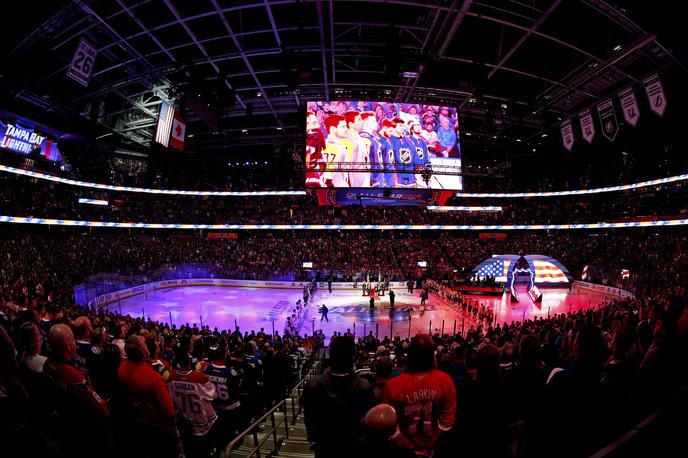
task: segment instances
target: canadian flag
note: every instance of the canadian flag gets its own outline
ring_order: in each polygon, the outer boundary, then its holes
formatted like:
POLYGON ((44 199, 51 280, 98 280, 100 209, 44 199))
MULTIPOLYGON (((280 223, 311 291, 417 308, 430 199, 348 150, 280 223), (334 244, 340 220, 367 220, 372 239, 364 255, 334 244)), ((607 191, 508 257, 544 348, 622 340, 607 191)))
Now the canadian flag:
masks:
POLYGON ((174 120, 172 126, 169 144, 169 148, 174 148, 180 150, 184 150, 185 132, 185 124, 182 120, 179 111, 175 111, 174 120))
POLYGON ((621 278, 624 279, 628 279, 630 276, 630 270, 626 269, 622 269, 621 272, 621 278))
POLYGON ((588 274, 588 265, 585 265, 581 276, 581 278, 584 282, 587 278, 588 274))

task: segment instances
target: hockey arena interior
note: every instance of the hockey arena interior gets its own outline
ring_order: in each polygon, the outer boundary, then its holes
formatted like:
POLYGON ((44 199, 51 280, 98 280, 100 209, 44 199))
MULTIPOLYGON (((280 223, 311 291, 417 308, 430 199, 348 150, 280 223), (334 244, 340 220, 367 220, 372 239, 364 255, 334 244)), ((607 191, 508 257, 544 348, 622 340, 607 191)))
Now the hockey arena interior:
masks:
POLYGON ((378 458, 684 456, 688 414, 688 162, 684 106, 688 106, 688 57, 680 2, 639 3, 598 0, 56 0, 49 2, 6 2, 2 8, 6 26, 0 73, 0 457, 378 458))

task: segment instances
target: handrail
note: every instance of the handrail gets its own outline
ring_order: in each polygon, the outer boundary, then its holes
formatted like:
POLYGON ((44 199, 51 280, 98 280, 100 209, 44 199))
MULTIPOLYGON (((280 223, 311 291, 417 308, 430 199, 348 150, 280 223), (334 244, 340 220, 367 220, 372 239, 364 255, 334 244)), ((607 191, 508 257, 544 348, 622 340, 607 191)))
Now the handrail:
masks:
POLYGON ((229 443, 225 450, 225 455, 231 457, 232 452, 248 433, 254 435, 254 447, 245 458, 251 457, 255 453, 258 458, 260 458, 260 450, 263 445, 272 434, 273 438, 273 452, 277 451, 278 442, 276 435, 276 430, 282 423, 287 422, 285 429, 286 436, 288 439, 288 426, 287 417, 286 400, 282 400, 276 405, 252 424, 245 430, 229 443), (266 418, 271 417, 272 426, 263 439, 259 441, 257 437, 257 429, 266 418), (276 424, 274 414, 281 406, 285 416, 276 424))
MULTIPOLYGON (((277 430, 283 423, 285 426, 285 438, 289 439, 289 420, 288 415, 287 400, 283 399, 249 426, 232 440, 224 449, 223 456, 231 457, 233 451, 243 440, 248 434, 253 435, 253 447, 245 458, 248 458, 255 455, 257 458, 261 457, 260 451, 262 447, 272 435, 273 443, 273 448, 272 452, 277 452, 280 441, 277 437, 277 430), (271 427, 260 441, 258 438, 258 428, 269 416, 271 420, 271 427), (278 421, 275 420, 275 413, 279 410, 283 411, 284 416, 278 421)), ((291 392, 298 391, 298 398, 300 401, 303 391, 303 385, 313 377, 317 371, 315 367, 311 367, 304 377, 295 385, 291 392)), ((296 409, 294 403, 294 396, 291 396, 292 417, 291 424, 295 424, 297 418, 301 411, 301 407, 296 409)))
POLYGON ((292 393, 291 399, 292 419, 292 426, 297 422, 298 417, 301 413, 302 409, 301 399, 303 395, 303 388, 307 382, 311 380, 315 376, 318 371, 315 366, 311 368, 299 383, 293 388, 292 393), (298 394, 296 401, 293 395, 295 390, 298 394), (298 408, 295 406, 298 400, 298 408))
MULTIPOLYGON (((666 412, 668 406, 665 406, 652 412, 636 425, 632 427, 622 435, 595 453, 591 455, 591 458, 601 458, 609 455, 628 443, 640 434, 657 420, 661 416, 666 412)), ((679 398, 688 394, 688 384, 681 387, 674 397, 674 401, 679 398)))

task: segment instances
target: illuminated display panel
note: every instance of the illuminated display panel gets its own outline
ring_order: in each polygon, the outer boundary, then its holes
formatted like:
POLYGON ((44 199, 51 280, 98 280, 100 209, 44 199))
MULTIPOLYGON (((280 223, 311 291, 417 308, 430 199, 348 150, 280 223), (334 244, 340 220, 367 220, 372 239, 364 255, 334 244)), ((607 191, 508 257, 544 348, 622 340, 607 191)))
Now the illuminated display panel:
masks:
POLYGON ((416 188, 451 190, 463 190, 457 109, 453 107, 419 104, 359 101, 315 101, 307 103, 306 126, 306 187, 311 188, 416 188))

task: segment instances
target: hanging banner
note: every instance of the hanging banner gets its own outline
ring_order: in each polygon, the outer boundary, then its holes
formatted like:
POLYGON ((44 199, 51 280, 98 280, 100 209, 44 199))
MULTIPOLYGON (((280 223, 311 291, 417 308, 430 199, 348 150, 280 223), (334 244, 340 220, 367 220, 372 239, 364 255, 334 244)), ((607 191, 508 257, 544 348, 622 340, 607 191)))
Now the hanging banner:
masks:
POLYGON ((591 143, 595 135, 595 129, 590 108, 579 113, 582 134, 584 139, 589 143, 591 143))
POLYGON ((648 96, 650 108, 654 112, 660 116, 663 116, 667 103, 661 82, 657 73, 643 80, 646 92, 648 96))
POLYGON ((96 48, 88 42, 82 38, 80 41, 69 67, 68 72, 68 76, 84 86, 88 86, 94 63, 96 58, 97 52, 96 48))
POLYGON ((569 151, 571 151, 574 141, 574 137, 570 118, 561 123, 561 127, 562 139, 564 147, 569 151))
POLYGON ((622 108, 625 121, 632 126, 635 127, 638 121, 639 117, 639 110, 633 89, 632 87, 628 87, 620 92, 619 95, 620 101, 622 108))
POLYGON ((611 98, 604 101, 597 106, 599 116, 602 128, 603 135, 609 140, 613 142, 617 134, 619 129, 613 106, 612 100, 611 98))

